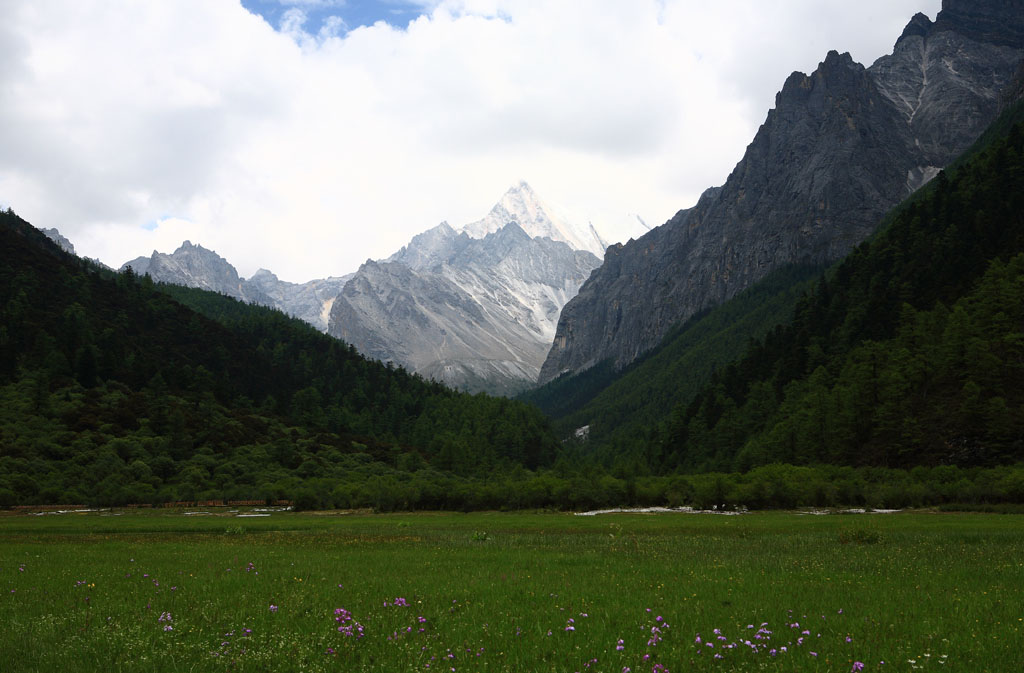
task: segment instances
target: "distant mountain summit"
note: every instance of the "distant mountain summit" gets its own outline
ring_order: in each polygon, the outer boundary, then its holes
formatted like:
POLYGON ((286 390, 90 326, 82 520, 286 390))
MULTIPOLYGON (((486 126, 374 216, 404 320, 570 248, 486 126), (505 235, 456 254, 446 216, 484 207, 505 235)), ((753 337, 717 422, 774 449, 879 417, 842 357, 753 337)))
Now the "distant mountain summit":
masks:
POLYGON ((925 183, 973 143, 998 112, 1001 90, 1010 82, 1024 54, 1024 4, 1019 0, 946 0, 935 22, 920 14, 913 17, 897 41, 892 54, 880 58, 868 69, 833 50, 810 76, 796 71, 786 81, 764 123, 722 188, 708 190, 695 205, 633 242, 608 248, 603 264, 563 309, 554 342, 539 379, 542 384, 566 372, 578 372, 608 359, 620 368, 655 346, 674 325, 706 308, 723 302, 777 268, 791 263, 826 264, 840 258, 871 233, 888 210, 925 183))
POLYGON ((355 345, 363 354, 396 364, 456 388, 502 394, 514 393, 533 384, 554 335, 559 312, 601 260, 588 249, 574 249, 574 245, 599 247, 600 239, 579 236, 583 229, 556 218, 525 182, 511 188, 485 218, 457 230, 445 222, 414 237, 409 244, 384 261, 365 263, 345 287, 331 309, 328 333, 355 345))
POLYGON ((121 268, 131 267, 138 276, 148 274, 156 281, 214 291, 243 300, 247 299, 242 287, 242 280, 233 266, 215 252, 194 244, 187 240, 171 254, 160 253, 154 250, 150 258, 140 257, 125 263, 121 268))
POLYGON ((460 230, 473 238, 480 239, 499 230, 510 223, 515 222, 531 237, 545 237, 568 244, 571 248, 590 252, 599 258, 603 257, 608 244, 591 224, 583 225, 570 222, 545 204, 525 181, 521 181, 508 190, 501 199, 484 218, 464 226, 460 230))

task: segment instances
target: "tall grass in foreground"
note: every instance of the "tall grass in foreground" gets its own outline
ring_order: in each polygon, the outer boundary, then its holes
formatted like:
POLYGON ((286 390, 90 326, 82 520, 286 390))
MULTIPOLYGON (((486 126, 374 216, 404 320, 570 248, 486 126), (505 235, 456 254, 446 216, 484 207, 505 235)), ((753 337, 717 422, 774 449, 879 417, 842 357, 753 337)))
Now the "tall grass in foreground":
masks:
POLYGON ((626 671, 800 671, 1021 670, 1024 621, 1024 520, 1017 516, 928 514, 818 516, 772 513, 728 517, 689 515, 583 517, 511 514, 357 516, 332 517, 279 514, 263 519, 191 518, 161 512, 122 516, 0 517, 0 660, 5 671, 626 671))

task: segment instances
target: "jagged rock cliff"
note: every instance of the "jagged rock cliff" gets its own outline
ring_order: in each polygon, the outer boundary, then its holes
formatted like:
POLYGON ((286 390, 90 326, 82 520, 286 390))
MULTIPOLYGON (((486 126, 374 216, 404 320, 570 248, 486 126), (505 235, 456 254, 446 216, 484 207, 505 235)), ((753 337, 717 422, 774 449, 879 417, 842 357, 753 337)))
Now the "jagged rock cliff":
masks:
POLYGON ((44 234, 62 249, 67 252, 73 255, 77 254, 75 250, 74 245, 55 228, 49 228, 47 229, 41 229, 42 233, 44 234))
MULTIPOLYGON (((981 2, 973 3, 953 2, 958 11, 951 16, 945 8, 934 24, 923 14, 915 15, 894 48, 893 54, 878 59, 868 71, 878 89, 903 117, 910 132, 913 144, 905 152, 918 160, 918 169, 933 175, 969 146, 997 113, 1000 92, 1010 81, 1021 59, 1024 36, 1013 37, 1012 16, 1001 25, 1011 30, 1007 35, 984 29, 993 20, 986 11, 1001 3, 981 2), (976 6, 982 18, 974 19, 967 9, 967 5, 976 6), (993 41, 976 41, 989 35, 993 41)), ((1008 3, 1017 6, 1020 15, 1015 20, 1024 24, 1024 2, 1008 3)), ((915 189, 919 184, 911 180, 910 186, 915 189)))
POLYGON ((160 253, 155 250, 150 258, 140 257, 125 263, 120 269, 130 266, 137 275, 149 274, 155 281, 192 287, 214 291, 243 300, 247 299, 243 293, 242 280, 233 266, 215 252, 194 244, 187 240, 171 254, 160 253))
POLYGON ((946 0, 935 22, 920 14, 912 19, 890 54, 866 69, 846 55, 831 51, 813 74, 794 73, 787 80, 747 152, 722 187, 705 193, 697 204, 636 241, 607 249, 604 263, 563 309, 554 342, 539 376, 541 384, 567 371, 580 371, 609 358, 621 367, 656 344, 673 325, 708 306, 723 302, 779 266, 794 262, 826 263, 841 257, 871 232, 886 211, 930 179, 955 156, 967 148, 996 114, 1001 89, 1010 81, 1024 52, 1024 4, 1019 0, 946 0))

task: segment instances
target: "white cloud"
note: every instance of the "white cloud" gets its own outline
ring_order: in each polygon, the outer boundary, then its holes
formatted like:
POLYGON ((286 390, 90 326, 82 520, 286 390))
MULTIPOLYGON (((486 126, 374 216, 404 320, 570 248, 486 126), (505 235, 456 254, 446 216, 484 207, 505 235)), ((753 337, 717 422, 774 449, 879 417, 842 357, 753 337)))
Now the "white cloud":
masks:
POLYGON ((711 3, 682 0, 591 0, 585 4, 555 0, 423 0, 428 12, 401 30, 383 23, 354 29, 329 21, 313 35, 303 30, 305 10, 325 3, 292 1, 279 26, 271 26, 230 0, 197 0, 58 3, 16 0, 0 29, 0 198, 39 227, 57 226, 83 253, 114 265, 153 250, 171 251, 185 238, 215 249, 248 275, 262 266, 295 281, 348 272, 365 259, 387 256, 417 233, 445 219, 456 225, 480 218, 509 185, 524 177, 551 204, 617 219, 625 212, 639 213, 650 225, 662 222, 727 175, 753 136, 786 76, 795 68, 809 73, 832 47, 866 63, 887 52, 914 11, 937 12, 939 0, 878 0, 850 3, 792 0, 782 5, 751 0, 711 3), (153 232, 141 226, 159 220, 153 232))
POLYGON ((290 8, 282 16, 280 22, 280 30, 294 39, 301 40, 308 39, 308 36, 304 33, 303 27, 307 20, 307 16, 304 10, 297 8, 290 8))

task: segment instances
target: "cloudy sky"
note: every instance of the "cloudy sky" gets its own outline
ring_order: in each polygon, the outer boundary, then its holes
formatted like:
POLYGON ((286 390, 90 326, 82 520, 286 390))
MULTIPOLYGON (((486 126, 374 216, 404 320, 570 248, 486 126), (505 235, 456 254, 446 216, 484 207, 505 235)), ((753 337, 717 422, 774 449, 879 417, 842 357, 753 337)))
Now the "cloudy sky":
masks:
POLYGON ((792 70, 811 72, 830 49, 849 52, 865 66, 889 51, 910 17, 918 10, 934 18, 941 0, 719 0, 51 0, 5 0, 0 30, 0 201, 39 227, 58 227, 83 254, 115 266, 156 249, 170 253, 186 238, 220 252, 247 277, 263 266, 294 282, 354 271, 364 259, 388 256, 415 234, 446 220, 456 227, 479 218, 517 181, 525 178, 548 203, 618 238, 632 214, 657 225, 693 202, 704 188, 723 182, 774 102, 775 93, 792 70))

